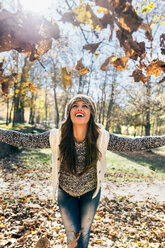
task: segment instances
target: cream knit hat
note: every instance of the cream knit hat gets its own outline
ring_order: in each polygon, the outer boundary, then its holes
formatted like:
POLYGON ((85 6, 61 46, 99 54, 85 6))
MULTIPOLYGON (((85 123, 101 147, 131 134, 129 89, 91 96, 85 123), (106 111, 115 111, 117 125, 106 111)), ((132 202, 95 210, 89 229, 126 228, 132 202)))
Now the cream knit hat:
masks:
POLYGON ((77 95, 70 99, 70 100, 66 106, 65 113, 65 117, 67 118, 70 112, 71 108, 74 103, 78 101, 82 101, 86 103, 90 106, 90 110, 93 117, 93 119, 95 119, 96 113, 96 105, 92 98, 86 95, 80 94, 77 95))

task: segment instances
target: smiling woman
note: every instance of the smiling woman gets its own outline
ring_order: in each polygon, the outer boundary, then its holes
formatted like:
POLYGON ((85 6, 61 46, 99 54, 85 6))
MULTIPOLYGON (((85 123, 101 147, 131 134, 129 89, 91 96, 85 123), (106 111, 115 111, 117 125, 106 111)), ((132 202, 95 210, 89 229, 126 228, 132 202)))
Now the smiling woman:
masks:
POLYGON ((47 11, 48 7, 49 9, 50 3, 53 1, 51 0, 22 0, 20 1, 22 6, 22 7, 24 10, 33 12, 37 13, 42 14, 47 11))

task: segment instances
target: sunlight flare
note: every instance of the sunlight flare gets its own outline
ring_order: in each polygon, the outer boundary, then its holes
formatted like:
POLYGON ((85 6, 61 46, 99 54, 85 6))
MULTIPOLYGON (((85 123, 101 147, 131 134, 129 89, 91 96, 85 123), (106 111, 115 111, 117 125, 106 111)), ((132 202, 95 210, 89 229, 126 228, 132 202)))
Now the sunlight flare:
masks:
POLYGON ((51 1, 52 0, 22 0, 21 1, 20 0, 22 7, 24 10, 34 12, 40 14, 44 14, 46 12, 50 5, 51 1))

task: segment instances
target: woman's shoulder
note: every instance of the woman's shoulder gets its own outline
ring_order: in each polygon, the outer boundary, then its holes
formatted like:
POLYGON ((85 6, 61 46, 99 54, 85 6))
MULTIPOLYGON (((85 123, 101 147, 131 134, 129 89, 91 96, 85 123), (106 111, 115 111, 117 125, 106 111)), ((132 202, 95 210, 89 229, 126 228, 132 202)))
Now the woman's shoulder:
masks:
POLYGON ((60 131, 60 129, 54 128, 50 130, 50 136, 58 135, 60 131))

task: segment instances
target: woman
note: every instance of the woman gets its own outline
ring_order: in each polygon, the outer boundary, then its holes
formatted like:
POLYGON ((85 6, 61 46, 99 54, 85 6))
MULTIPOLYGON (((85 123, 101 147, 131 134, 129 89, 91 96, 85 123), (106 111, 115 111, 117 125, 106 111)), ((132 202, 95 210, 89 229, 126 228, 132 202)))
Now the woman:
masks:
POLYGON ((71 99, 66 108, 66 119, 60 129, 53 129, 44 133, 35 135, 29 134, 24 134, 16 131, 0 129, 0 141, 16 146, 35 148, 46 148, 51 147, 52 151, 52 167, 53 197, 55 200, 56 190, 58 190, 58 203, 61 214, 67 237, 67 243, 72 242, 76 237, 77 233, 80 233, 77 246, 79 248, 88 248, 91 225, 96 212, 100 197, 101 189, 101 184, 104 178, 104 174, 106 170, 106 160, 105 155, 107 150, 116 151, 137 151, 151 149, 165 145, 165 136, 161 136, 136 138, 125 138, 114 135, 106 131, 103 126, 95 123, 96 107, 94 101, 89 97, 85 95, 78 95, 71 99))

